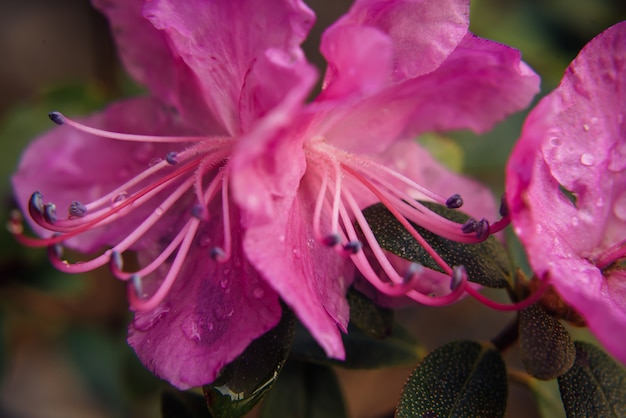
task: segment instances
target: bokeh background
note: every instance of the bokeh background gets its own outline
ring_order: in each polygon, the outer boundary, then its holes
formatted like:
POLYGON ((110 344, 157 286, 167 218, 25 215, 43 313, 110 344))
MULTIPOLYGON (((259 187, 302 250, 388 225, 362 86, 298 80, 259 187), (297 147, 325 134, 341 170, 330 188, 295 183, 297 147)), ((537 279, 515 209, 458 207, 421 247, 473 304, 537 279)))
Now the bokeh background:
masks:
MULTIPOLYGON (((159 394, 166 385, 146 373, 124 341, 129 317, 124 288, 104 270, 80 276, 63 275, 49 266, 43 251, 21 248, 3 228, 0 232, 0 418, 159 417, 159 394)), ((88 0, 4 0, 0 2, 0 204, 0 219, 4 222, 15 205, 8 182, 23 149, 37 133, 50 127, 46 112, 57 109, 72 115, 94 111, 113 99, 139 91, 126 77, 116 58, 106 20, 90 7, 88 0)), ((543 93, 555 87, 565 68, 585 43, 608 26, 626 18, 626 2, 619 0, 476 0, 472 3, 471 28, 476 34, 520 48, 527 63, 542 76, 543 93)), ((512 318, 489 310, 468 299, 446 309, 414 308, 401 312, 399 317, 427 349, 458 338, 489 339, 512 318)), ((479 137, 463 132, 456 134, 450 148, 455 157, 450 164, 488 183, 497 195, 502 192, 503 166, 523 123, 523 112, 496 127, 492 133, 479 137)), ((390 417, 410 368, 378 372, 339 371, 350 415, 356 418, 390 417)), ((530 388, 512 379, 507 417, 558 417, 558 393, 551 384, 530 388), (541 400, 538 407, 533 401, 536 396, 541 400)), ((349 0, 308 0, 309 5, 318 13, 318 21, 305 47, 308 56, 323 69, 323 61, 317 50, 320 32, 349 7, 349 0)), ((517 359, 515 350, 506 357, 515 366, 517 359)))

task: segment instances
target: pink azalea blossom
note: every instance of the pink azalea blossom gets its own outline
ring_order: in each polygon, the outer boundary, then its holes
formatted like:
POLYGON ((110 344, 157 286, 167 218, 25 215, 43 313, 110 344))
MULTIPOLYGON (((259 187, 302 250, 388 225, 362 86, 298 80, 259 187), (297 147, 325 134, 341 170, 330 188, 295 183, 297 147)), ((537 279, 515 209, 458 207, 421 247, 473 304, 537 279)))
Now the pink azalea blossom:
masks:
MULTIPOLYGON (((520 60, 519 52, 468 33, 468 1, 358 0, 346 15, 324 33, 321 48, 329 63, 322 92, 312 103, 305 102, 318 76, 299 48, 315 17, 310 10, 298 0, 152 0, 98 1, 94 3, 109 17, 126 69, 150 90, 151 96, 122 101, 80 122, 54 112, 50 118, 63 125, 37 139, 26 152, 13 180, 19 202, 23 202, 43 240, 26 237, 16 221, 12 229, 23 243, 49 247, 51 261, 62 270, 79 273, 107 264, 118 278, 128 281, 129 301, 136 315, 129 328, 129 341, 148 368, 181 389, 208 383, 253 340, 274 326, 281 316, 280 296, 293 310, 330 357, 344 358, 341 331, 346 331, 349 315, 345 294, 356 268, 379 291, 433 305, 454 302, 464 290, 464 283, 437 299, 416 291, 420 277, 416 269, 397 272, 371 233, 360 209, 380 200, 400 218, 407 218, 446 237, 476 243, 501 227, 482 222, 476 234, 464 234, 457 225, 411 202, 420 197, 445 204, 449 195, 459 191, 466 193, 464 209, 475 217, 494 216, 494 204, 486 189, 441 167, 411 139, 425 131, 466 128, 483 133, 506 115, 527 105, 538 89, 538 77, 520 60), (92 253, 104 245, 110 248, 89 261, 71 263, 61 257, 61 245, 92 253), (122 255, 128 250, 138 251, 140 270, 126 272, 122 255), (58 217, 55 208, 69 207, 69 217, 58 217), (387 281, 376 276, 373 265, 386 273, 387 281), (360 246, 366 245, 373 256, 366 257, 360 246), (355 222, 366 238, 361 243, 355 222)), ((438 259, 448 278, 462 274, 438 259)))
POLYGON ((626 253, 626 83, 626 21, 608 29, 588 43, 568 68, 559 87, 541 101, 528 117, 521 136, 508 163, 506 190, 514 228, 526 248, 533 269, 539 278, 549 279, 564 299, 584 317, 593 332, 618 359, 626 363, 626 347, 622 338, 626 332, 626 271, 623 264, 626 253))

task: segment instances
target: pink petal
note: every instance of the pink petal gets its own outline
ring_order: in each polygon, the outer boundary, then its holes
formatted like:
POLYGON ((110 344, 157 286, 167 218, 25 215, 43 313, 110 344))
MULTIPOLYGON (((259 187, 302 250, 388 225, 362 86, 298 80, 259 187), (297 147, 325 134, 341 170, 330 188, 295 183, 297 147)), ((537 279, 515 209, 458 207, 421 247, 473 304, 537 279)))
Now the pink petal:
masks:
POLYGON ((276 215, 272 221, 252 217, 248 218, 244 246, 246 254, 252 263, 292 309, 330 357, 343 359, 345 355, 338 326, 346 332, 349 313, 349 308, 344 295, 352 277, 352 266, 336 254, 334 250, 317 242, 313 235, 312 226, 314 195, 309 183, 311 179, 305 176, 302 181, 302 186, 297 196, 276 197, 273 203, 276 215))
MULTIPOLYGON (((306 35, 314 20, 314 15, 301 1, 269 0, 216 1, 192 0, 183 2, 168 0, 155 0, 146 4, 144 11, 155 27, 165 32, 175 53, 189 66, 199 82, 201 91, 211 111, 231 134, 238 134, 240 130, 239 100, 248 75, 258 59, 270 49, 278 49, 298 60, 302 58, 298 46, 306 35)), ((272 97, 288 93, 290 86, 284 86, 278 92, 268 88, 262 93, 272 97)), ((270 110, 255 108, 257 117, 270 110)), ((282 70, 270 75, 270 79, 279 79, 282 70)), ((241 115, 244 120, 251 119, 251 115, 241 115)))
MULTIPOLYGON (((264 282, 242 254, 241 243, 238 238, 242 231, 232 231, 235 238, 231 259, 223 264, 212 261, 209 256, 208 237, 221 243, 222 225, 217 221, 210 224, 198 233, 197 243, 193 246, 175 284, 164 301, 153 310, 137 314, 129 327, 128 342, 135 350, 139 358, 151 371, 180 389, 184 389, 209 383, 215 379, 222 368, 242 353, 251 341, 265 333, 278 323, 282 312, 277 294, 264 282)), ((156 273, 162 276, 166 274, 163 270, 156 273)), ((144 252, 141 258, 148 257, 144 252)))
POLYGON ((179 111, 189 125, 206 134, 225 133, 225 128, 211 113, 200 90, 200 84, 195 74, 178 56, 170 46, 166 34, 158 30, 141 14, 145 1, 139 0, 116 1, 112 0, 93 0, 94 5, 108 17, 120 56, 127 70, 138 82, 147 86, 152 94, 179 111))
MULTIPOLYGON (((163 158, 171 150, 167 145, 110 140, 89 135, 67 126, 61 126, 53 129, 35 140, 24 153, 17 170, 12 179, 16 197, 24 213, 28 213, 28 202, 33 192, 41 191, 45 203, 51 202, 55 204, 59 218, 65 218, 71 202, 75 200, 85 204, 108 193, 147 168, 154 158, 163 158)), ((100 113, 88 117, 85 121, 88 125, 108 130, 128 133, 170 135, 185 133, 185 129, 177 125, 169 111, 154 99, 140 98, 116 103, 100 113)), ((90 253, 103 245, 116 243, 136 227, 158 204, 158 197, 106 227, 94 230, 67 241, 68 246, 90 253)), ((50 234, 34 225, 35 230, 42 235, 50 234)), ((167 218, 157 225, 166 228, 167 218)))
POLYGON ((467 34, 458 47, 438 69, 426 75, 405 81, 363 101, 352 110, 345 112, 326 133, 326 137, 335 145, 353 151, 378 153, 400 136, 414 135, 428 131, 437 131, 461 129, 470 129, 476 132, 485 132, 507 115, 526 107, 538 91, 539 79, 520 59, 519 52, 508 47, 467 34))
POLYGON ((549 277, 563 297, 583 315, 591 328, 613 354, 626 362, 626 351, 617 335, 621 335, 626 324, 626 303, 623 271, 603 272, 593 263, 609 247, 623 240, 626 234, 626 130, 623 116, 626 112, 626 92, 623 75, 626 69, 626 23, 620 23, 607 30, 590 42, 568 68, 559 87, 541 101, 529 116, 507 166, 507 193, 512 219, 516 232, 526 248, 535 273, 540 277, 549 277), (572 203, 562 188, 576 195, 576 204, 572 203))
MULTIPOLYGON (((344 66, 352 55, 349 50, 355 43, 354 34, 360 32, 351 28, 353 36, 345 36, 345 32, 339 29, 354 27, 362 27, 361 33, 367 36, 363 42, 368 42, 372 27, 387 35, 393 44, 393 81, 398 82, 425 74, 436 69, 456 47, 468 30, 469 18, 469 2, 464 0, 443 0, 439 1, 429 0, 357 0, 346 15, 329 28, 324 36, 324 44, 333 43, 335 47, 322 49, 331 69, 325 79, 325 85, 330 85, 337 78, 350 77, 350 72, 344 74, 341 69, 352 71, 357 79, 367 82, 366 74, 372 71, 370 67, 379 62, 377 54, 372 56, 372 63, 362 69, 364 74, 359 74, 359 69, 344 66)), ((386 50, 382 63, 386 65, 386 50)), ((362 51, 355 50, 357 57, 362 51)))

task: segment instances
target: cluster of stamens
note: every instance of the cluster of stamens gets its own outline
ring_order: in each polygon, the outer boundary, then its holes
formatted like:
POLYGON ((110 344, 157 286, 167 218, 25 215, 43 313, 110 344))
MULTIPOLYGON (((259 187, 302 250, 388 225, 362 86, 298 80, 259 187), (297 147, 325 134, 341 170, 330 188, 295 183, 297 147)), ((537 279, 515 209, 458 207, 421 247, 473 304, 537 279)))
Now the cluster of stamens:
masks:
MULTIPOLYGON (((84 125, 53 111, 49 116, 54 122, 106 139, 171 144, 180 146, 184 150, 169 152, 162 158, 109 193, 89 203, 74 201, 69 205, 67 218, 59 219, 55 203, 45 203, 41 193, 34 192, 28 204, 29 215, 36 224, 53 234, 47 238, 34 238, 23 234, 22 219, 17 212, 8 226, 19 241, 28 246, 47 247, 50 260, 60 270, 73 273, 85 272, 107 264, 116 277, 129 283, 129 299, 133 310, 144 311, 154 309, 163 301, 177 278, 202 223, 215 215, 219 216, 223 229, 222 245, 210 247, 208 255, 214 262, 223 263, 230 259, 232 248, 231 215, 229 189, 229 159, 233 146, 233 139, 222 137, 172 137, 136 135, 104 131, 84 125), (63 244, 74 237, 115 222, 150 201, 154 210, 117 244, 90 260, 73 263, 63 259, 63 244), (124 270, 123 254, 130 249, 169 211, 181 204, 189 206, 189 217, 155 258, 136 271, 124 270), (168 271, 156 290, 148 296, 145 292, 143 279, 167 263, 168 271), (209 213, 209 204, 219 202, 219 213, 209 213), (196 204, 189 204, 192 196, 196 204), (153 202, 162 199, 158 206, 153 202)), ((442 217, 419 202, 416 196, 456 209, 464 205, 461 196, 441 197, 389 168, 372 160, 339 150, 323 141, 315 140, 308 143, 304 148, 311 172, 319 181, 312 222, 315 240, 337 252, 338 256, 350 258, 362 276, 381 292, 393 296, 407 296, 423 304, 434 306, 450 304, 458 299, 466 292, 493 308, 506 310, 519 309, 532 303, 537 299, 532 297, 518 304, 504 305, 488 300, 467 284, 468 278, 464 266, 449 266, 412 225, 418 225, 444 238, 467 244, 480 243, 509 224, 506 204, 501 207, 501 219, 491 224, 485 219, 470 219, 462 225, 442 217), (404 272, 398 272, 389 259, 389 255, 380 245, 362 211, 361 197, 366 195, 383 204, 450 278, 450 293, 436 297, 423 294, 414 289, 425 271, 421 265, 414 263, 404 272), (375 270, 384 272, 384 280, 375 270)))

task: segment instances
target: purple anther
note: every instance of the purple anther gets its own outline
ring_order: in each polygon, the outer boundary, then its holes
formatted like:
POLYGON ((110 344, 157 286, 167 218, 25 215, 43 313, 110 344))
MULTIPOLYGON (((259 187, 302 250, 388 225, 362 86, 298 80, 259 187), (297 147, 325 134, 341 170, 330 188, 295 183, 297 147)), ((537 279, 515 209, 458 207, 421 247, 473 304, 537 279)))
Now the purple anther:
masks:
POLYGON ((467 274, 464 266, 462 265, 458 265, 453 267, 453 273, 451 278, 450 289, 450 290, 454 290, 467 278, 467 274))
POLYGON ((178 158, 177 160, 178 153, 176 152, 169 152, 166 154, 166 158, 165 158, 168 164, 173 165, 179 164, 178 163, 178 158))
POLYGON ((477 239, 482 240, 486 239, 489 236, 490 232, 490 226, 488 221, 484 218, 481 219, 481 220, 477 222, 475 231, 477 239))
POLYGON ((61 125, 65 124, 66 120, 64 116, 59 112, 58 111, 55 111, 48 113, 48 117, 57 125, 61 125))
POLYGON ((131 282, 133 286, 135 293, 139 298, 143 298, 144 296, 142 280, 141 276, 137 274, 133 274, 130 279, 131 282))
POLYGON ((507 217, 509 213, 509 209, 506 200, 506 194, 503 194, 501 198, 501 204, 500 202, 499 212, 501 217, 507 217))
POLYGON ((464 234, 469 234, 475 232, 477 227, 478 222, 474 218, 470 218, 462 225, 461 229, 464 234))
POLYGON ((198 204, 192 206, 191 211, 190 211, 192 216, 199 220, 203 221, 208 219, 207 213, 206 209, 202 206, 198 204))
POLYGON ((413 262, 413 264, 412 262, 404 275, 403 280, 405 284, 412 280, 415 276, 420 274, 423 272, 424 268, 422 264, 413 262))
POLYGON ((357 254, 362 248, 362 243, 359 241, 350 241, 343 246, 343 249, 347 252, 354 254, 357 254))
POLYGON ((63 247, 61 244, 57 243, 51 246, 51 249, 56 258, 61 259, 63 255, 63 247))
POLYGON ((29 206, 31 210, 31 212, 34 211, 42 215, 43 215, 44 211, 44 207, 42 194, 41 193, 37 191, 32 194, 30 199, 29 202, 29 206))
POLYGON ((115 269, 119 271, 123 270, 123 259, 119 251, 112 251, 111 255, 110 262, 111 269, 115 269))
POLYGON ((210 257, 215 261, 218 261, 225 258, 226 255, 223 249, 219 247, 214 247, 210 249, 209 253, 210 257))
POLYGON ((323 244, 329 247, 333 247, 339 243, 341 239, 339 235, 337 233, 333 233, 333 234, 326 235, 323 239, 323 244))
POLYGON ((70 205, 69 210, 68 208, 69 216, 72 218, 80 218, 86 215, 87 211, 87 207, 81 203, 77 201, 73 201, 70 205))
POLYGON ((446 205, 448 208, 455 209, 460 208, 463 204, 463 200, 460 194, 453 194, 453 195, 449 197, 446 201, 446 205))
POLYGON ((44 206, 43 216, 45 220, 49 223, 54 224, 57 220, 56 210, 56 206, 52 203, 49 203, 44 206))

